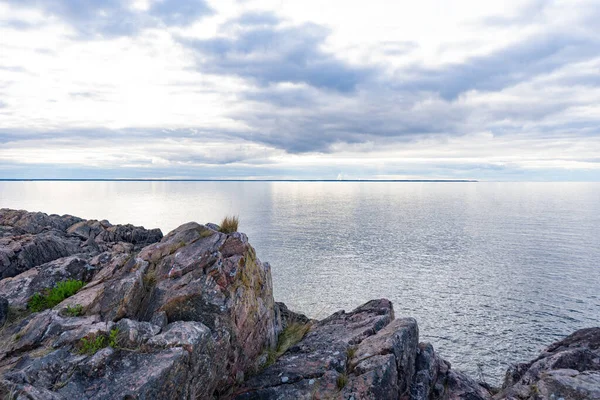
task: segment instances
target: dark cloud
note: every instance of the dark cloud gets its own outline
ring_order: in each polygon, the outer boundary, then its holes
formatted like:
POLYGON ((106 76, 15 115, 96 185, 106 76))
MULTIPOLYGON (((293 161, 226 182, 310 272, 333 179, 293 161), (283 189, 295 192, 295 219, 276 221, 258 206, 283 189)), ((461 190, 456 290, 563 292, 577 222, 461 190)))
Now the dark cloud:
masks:
MULTIPOLYGON (((252 128, 251 136, 246 132, 230 133, 294 153, 309 152, 330 152, 334 144, 376 142, 388 140, 410 140, 428 135, 459 135, 489 130, 497 134, 511 134, 537 123, 569 107, 571 99, 556 98, 538 105, 519 101, 509 103, 505 106, 483 104, 476 109, 456 101, 466 91, 497 92, 548 74, 569 64, 588 60, 600 53, 600 40, 563 32, 524 38, 518 42, 484 56, 473 57, 463 62, 431 68, 416 64, 398 69, 394 75, 385 74, 383 65, 356 67, 320 50, 330 31, 315 24, 281 27, 273 14, 249 14, 225 23, 229 36, 202 40, 181 39, 182 43, 195 51, 200 72, 242 77, 257 85, 243 93, 243 98, 259 104, 243 112, 237 111, 229 116, 252 128), (298 84, 283 87, 279 83, 298 84)), ((408 42, 381 42, 381 50, 390 55, 400 55, 414 50, 418 45, 408 42)), ((570 126, 577 130, 592 129, 596 121, 584 120, 570 126)), ((585 84, 595 84, 597 77, 588 74, 570 78, 585 84)), ((534 5, 541 11, 546 3, 540 2, 534 5)), ((564 132, 557 125, 556 132, 564 132)))
POLYGON ((263 87, 275 83, 287 82, 310 85, 314 87, 342 92, 350 92, 370 77, 375 70, 350 65, 325 52, 320 49, 328 35, 329 31, 321 26, 310 24, 280 28, 273 25, 257 25, 255 14, 250 17, 244 16, 234 22, 239 25, 246 21, 244 28, 237 31, 234 38, 221 37, 203 40, 181 39, 181 42, 196 52, 200 71, 209 73, 234 75, 250 79, 263 87))
POLYGON ((137 11, 130 8, 131 3, 123 0, 2 0, 14 6, 19 7, 37 8, 49 15, 58 17, 73 26, 82 39, 88 39, 100 36, 105 38, 132 35, 144 28, 162 25, 170 26, 175 25, 188 25, 201 17, 212 13, 212 9, 208 6, 204 0, 163 0, 155 1, 147 12, 137 11))
POLYGON ((429 91, 439 93, 444 99, 451 100, 456 99, 459 95, 469 90, 490 91, 497 91, 529 80, 536 76, 547 74, 570 63, 585 61, 594 57, 600 53, 600 40, 596 38, 581 38, 557 34, 545 35, 529 39, 524 39, 513 45, 487 55, 472 58, 463 62, 437 68, 426 68, 415 66, 401 71, 396 75, 399 82, 394 84, 398 90, 421 91, 429 91))

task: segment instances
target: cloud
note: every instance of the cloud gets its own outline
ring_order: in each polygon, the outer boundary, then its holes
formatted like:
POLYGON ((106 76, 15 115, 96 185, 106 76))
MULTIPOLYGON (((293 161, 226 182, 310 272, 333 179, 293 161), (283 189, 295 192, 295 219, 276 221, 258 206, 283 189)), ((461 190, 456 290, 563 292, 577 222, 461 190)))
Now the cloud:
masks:
MULTIPOLYGON (((80 39, 91 39, 99 36, 105 38, 133 35, 145 28, 160 26, 187 26, 201 17, 212 14, 213 10, 208 6, 204 0, 154 0, 147 10, 134 9, 129 1, 117 0, 2 0, 15 7, 40 9, 46 15, 56 17, 72 26, 77 33, 80 39)), ((10 24, 18 28, 27 28, 26 21, 10 20, 10 24)))
POLYGON ((309 85, 318 88, 351 93, 357 86, 366 81, 372 76, 374 69, 367 67, 352 66, 321 50, 329 31, 324 27, 310 23, 294 26, 277 27, 275 16, 267 14, 247 14, 227 23, 224 27, 229 27, 233 24, 239 28, 233 34, 233 38, 224 36, 207 39, 199 39, 181 38, 181 43, 194 51, 198 62, 198 70, 206 73, 235 75, 252 81, 261 86, 285 82, 309 85))
POLYGON ((532 38, 527 38, 493 53, 484 56, 474 57, 463 62, 434 68, 425 68, 416 66, 397 72, 399 83, 395 87, 399 90, 424 91, 430 91, 438 93, 445 99, 450 100, 456 99, 459 95, 469 90, 490 91, 497 91, 521 83, 541 74, 547 74, 567 64, 584 61, 594 57, 600 52, 600 40, 596 38, 589 38, 572 36, 543 34, 532 38))
POLYGON ((520 32, 492 42, 472 37, 438 38, 388 30, 366 29, 353 37, 333 24, 325 25, 284 13, 284 9, 239 13, 250 8, 213 3, 214 11, 203 1, 149 1, 146 5, 115 0, 57 1, 11 0, 1 10, 19 10, 0 22, 0 35, 10 35, 0 49, 5 56, 0 73, 0 175, 49 174, 77 175, 68 168, 80 170, 83 176, 130 177, 218 177, 229 176, 334 178, 341 173, 346 177, 515 178, 562 176, 598 177, 600 142, 600 43, 589 15, 569 14, 570 29, 548 17, 557 12, 542 0, 512 14, 481 19, 485 23, 467 25, 483 36, 492 32, 520 32), (27 15, 36 15, 36 7, 46 19, 43 25, 27 24, 27 15), (77 36, 65 35, 64 22, 73 27, 77 36), (214 16, 201 25, 194 23, 209 14, 214 16), (128 40, 108 41, 119 36, 128 40))
POLYGON ((158 0, 153 3, 149 10, 149 14, 155 16, 168 26, 186 26, 196 21, 201 17, 213 14, 213 10, 208 6, 204 0, 179 0, 175 1, 171 0, 158 0))

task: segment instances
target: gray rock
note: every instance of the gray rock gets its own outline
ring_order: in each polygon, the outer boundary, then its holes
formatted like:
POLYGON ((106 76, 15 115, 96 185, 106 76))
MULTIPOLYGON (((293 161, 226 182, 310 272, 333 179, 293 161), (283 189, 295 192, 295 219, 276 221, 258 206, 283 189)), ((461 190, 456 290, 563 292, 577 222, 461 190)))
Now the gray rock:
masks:
POLYGON ((416 322, 412 319, 393 321, 393 307, 387 299, 371 301, 349 313, 342 311, 314 324, 306 335, 300 342, 293 346, 274 363, 259 374, 249 379, 237 394, 237 399, 272 398, 311 398, 316 391, 324 398, 361 398, 398 399, 407 383, 412 380, 418 333, 416 322), (288 378, 284 383, 282 377, 288 378), (401 371, 402 377, 397 374, 401 371))
POLYGON ((551 345, 541 353, 539 357, 530 362, 518 364, 512 367, 507 371, 502 391, 493 398, 497 399, 511 399, 515 398, 536 400, 555 399, 562 398, 566 400, 591 399, 600 399, 600 387, 598 378, 600 371, 600 328, 590 328, 577 331, 564 339, 551 345))
POLYGON ((86 259, 76 256, 71 256, 58 259, 32 268, 14 277, 4 279, 0 281, 0 296, 7 298, 15 306, 25 306, 32 295, 37 292, 41 292, 45 289, 54 287, 59 282, 70 279, 78 280, 89 283, 97 269, 88 263, 86 259))
POLYGON ((65 234, 56 230, 52 230, 34 234, 27 234, 16 236, 0 238, 0 279, 15 276, 33 267, 64 257, 80 253, 82 252, 80 239, 65 236, 65 234))
POLYGON ((8 226, 18 228, 20 232, 24 233, 37 234, 47 229, 55 229, 64 232, 72 225, 83 220, 82 219, 68 215, 59 216, 54 214, 49 215, 39 212, 30 212, 23 210, 14 210, 4 208, 0 210, 0 226, 8 226))
POLYGON ((2 327, 6 321, 8 317, 9 307, 9 303, 7 299, 3 297, 0 297, 0 327, 2 327))
POLYGON ((120 320, 116 323, 116 327, 118 330, 118 346, 133 349, 137 349, 160 332, 161 331, 161 327, 148 322, 130 320, 130 319, 125 318, 120 320))
POLYGON ((45 218, 42 213, 32 217, 28 213, 4 211, 2 222, 19 226, 4 225, 0 230, 1 249, 5 251, 4 266, 12 267, 22 259, 22 248, 12 246, 46 235, 54 235, 52 241, 73 243, 77 253, 42 263, 43 257, 33 257, 20 274, 0 280, 0 293, 6 294, 11 302, 24 308, 31 295, 66 279, 80 279, 89 283, 79 291, 52 309, 18 318, 0 330, 0 388, 10 388, 16 395, 34 399, 57 398, 126 398, 207 399, 226 395, 234 383, 239 382, 252 370, 259 355, 274 344, 282 325, 275 312, 269 266, 260 262, 244 234, 225 235, 195 223, 185 224, 158 242, 145 246, 136 256, 131 252, 148 242, 157 241, 162 236, 159 231, 150 231, 128 225, 112 226, 105 221, 77 220, 59 225, 60 217, 45 218), (97 346, 94 354, 80 354, 84 338, 97 346), (64 310, 80 305, 83 315, 70 318, 64 310))
POLYGON ((289 323, 297 323, 306 324, 313 321, 307 317, 303 314, 294 312, 288 309, 284 302, 275 302, 275 310, 276 314, 279 314, 278 319, 280 319, 282 323, 282 329, 285 329, 289 323))
POLYGON ((32 213, 21 210, 0 209, 0 279, 15 276, 29 269, 60 258, 76 255, 86 258, 93 256, 102 251, 113 251, 118 252, 138 250, 146 245, 157 242, 163 237, 159 229, 147 229, 130 225, 112 225, 106 221, 86 220, 70 216, 47 215, 43 213, 32 213))

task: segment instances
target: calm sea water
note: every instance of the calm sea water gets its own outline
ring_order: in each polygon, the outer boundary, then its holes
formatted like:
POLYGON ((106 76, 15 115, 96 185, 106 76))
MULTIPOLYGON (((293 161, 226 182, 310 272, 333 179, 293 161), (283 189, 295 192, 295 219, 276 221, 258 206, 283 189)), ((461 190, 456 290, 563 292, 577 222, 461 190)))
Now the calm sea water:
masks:
POLYGON ((432 342, 439 353, 459 369, 478 377, 482 372, 487 382, 498 383, 509 364, 530 359, 549 343, 580 328, 600 325, 600 184, 588 183, 401 183, 315 182, 0 182, 0 206, 62 214, 161 228, 164 234, 186 221, 219 222, 224 215, 240 215, 240 230, 247 233, 261 260, 271 262, 276 299, 312 317, 323 317, 341 308, 348 311, 370 299, 384 297, 393 300, 397 316, 414 316, 418 319, 422 340, 432 342))

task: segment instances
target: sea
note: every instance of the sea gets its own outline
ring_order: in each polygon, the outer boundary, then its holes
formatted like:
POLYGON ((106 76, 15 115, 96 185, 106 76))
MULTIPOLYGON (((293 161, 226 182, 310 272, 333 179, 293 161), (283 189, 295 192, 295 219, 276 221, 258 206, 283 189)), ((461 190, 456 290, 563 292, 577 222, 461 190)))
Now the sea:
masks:
POLYGON ((393 302, 396 317, 413 316, 419 322, 420 340, 432 343, 438 354, 451 362, 453 367, 492 384, 500 384, 508 365, 533 359, 544 347, 582 327, 600 326, 600 183, 397 182, 203 181, 0 181, 0 207, 73 215, 88 219, 106 219, 115 224, 131 223, 149 228, 159 227, 164 234, 188 221, 219 223, 224 216, 239 215, 239 230, 247 234, 260 259, 271 263, 275 298, 294 310, 319 319, 341 309, 349 311, 373 298, 388 298, 393 302))

